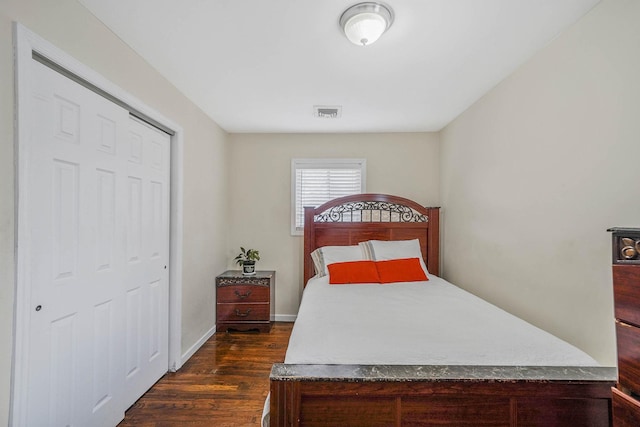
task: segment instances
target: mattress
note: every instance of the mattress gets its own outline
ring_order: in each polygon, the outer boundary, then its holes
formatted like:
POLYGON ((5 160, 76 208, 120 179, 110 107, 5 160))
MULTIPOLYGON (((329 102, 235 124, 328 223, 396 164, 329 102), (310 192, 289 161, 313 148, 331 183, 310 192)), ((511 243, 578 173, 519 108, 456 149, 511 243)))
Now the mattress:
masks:
POLYGON ((598 366, 597 362, 584 352, 564 341, 485 301, 438 277, 430 275, 428 281, 379 284, 329 285, 327 276, 311 279, 305 289, 297 319, 293 329, 285 359, 286 364, 366 364, 417 365, 553 366, 598 366))

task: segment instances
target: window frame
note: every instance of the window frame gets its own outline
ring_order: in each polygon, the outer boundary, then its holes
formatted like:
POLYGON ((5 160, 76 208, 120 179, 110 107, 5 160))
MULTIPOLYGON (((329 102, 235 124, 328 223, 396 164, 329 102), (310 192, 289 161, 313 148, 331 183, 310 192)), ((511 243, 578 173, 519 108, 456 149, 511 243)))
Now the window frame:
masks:
POLYGON ((304 233, 304 227, 296 228, 296 206, 297 198, 296 173, 298 169, 360 169, 361 186, 360 193, 366 193, 366 158, 292 158, 291 163, 291 186, 290 190, 291 196, 291 226, 291 236, 302 236, 304 233))

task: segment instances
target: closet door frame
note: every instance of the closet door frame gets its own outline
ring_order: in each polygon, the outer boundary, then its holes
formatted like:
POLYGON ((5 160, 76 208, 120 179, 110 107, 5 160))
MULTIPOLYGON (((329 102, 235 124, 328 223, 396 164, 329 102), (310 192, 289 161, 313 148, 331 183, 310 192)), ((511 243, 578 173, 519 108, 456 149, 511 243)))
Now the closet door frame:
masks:
POLYGON ((145 104, 85 65, 22 25, 14 22, 14 52, 15 64, 14 73, 16 93, 15 98, 16 119, 14 123, 16 217, 16 260, 14 330, 10 425, 24 426, 27 389, 26 377, 28 370, 23 361, 27 360, 31 300, 29 294, 30 274, 29 269, 30 249, 28 242, 30 224, 20 217, 20 212, 26 212, 27 188, 20 183, 26 182, 27 170, 26 148, 30 135, 30 125, 33 121, 30 107, 31 67, 34 55, 40 56, 56 66, 68 72, 163 128, 171 134, 170 149, 171 160, 170 169, 170 207, 169 312, 169 355, 168 371, 177 371, 183 364, 181 348, 182 259, 183 235, 182 231, 183 215, 183 128, 145 104))

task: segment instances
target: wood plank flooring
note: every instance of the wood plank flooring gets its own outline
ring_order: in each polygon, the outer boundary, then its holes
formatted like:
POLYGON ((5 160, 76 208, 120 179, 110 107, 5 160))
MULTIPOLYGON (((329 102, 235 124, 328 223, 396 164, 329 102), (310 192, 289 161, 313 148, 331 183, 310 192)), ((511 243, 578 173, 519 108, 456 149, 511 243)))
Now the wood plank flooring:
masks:
POLYGON ((204 344, 188 362, 177 373, 168 373, 161 379, 126 412, 125 418, 117 427, 141 426, 146 427, 195 426, 234 427, 239 426, 259 426, 265 399, 269 390, 269 374, 273 363, 283 362, 293 323, 276 322, 269 333, 237 332, 216 334, 204 344))

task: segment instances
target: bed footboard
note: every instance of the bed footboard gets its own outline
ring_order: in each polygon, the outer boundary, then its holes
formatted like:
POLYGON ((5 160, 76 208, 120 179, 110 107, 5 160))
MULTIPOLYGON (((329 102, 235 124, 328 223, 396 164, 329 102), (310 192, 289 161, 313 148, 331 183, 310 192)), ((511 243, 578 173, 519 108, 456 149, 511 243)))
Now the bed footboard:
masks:
POLYGON ((501 367, 473 366, 367 366, 345 365, 297 365, 275 364, 271 373, 270 427, 299 426, 486 426, 611 426, 611 387, 615 384, 616 368, 594 367, 501 367))

